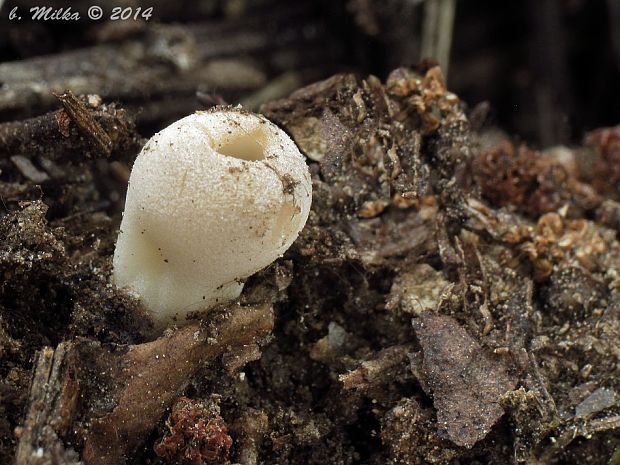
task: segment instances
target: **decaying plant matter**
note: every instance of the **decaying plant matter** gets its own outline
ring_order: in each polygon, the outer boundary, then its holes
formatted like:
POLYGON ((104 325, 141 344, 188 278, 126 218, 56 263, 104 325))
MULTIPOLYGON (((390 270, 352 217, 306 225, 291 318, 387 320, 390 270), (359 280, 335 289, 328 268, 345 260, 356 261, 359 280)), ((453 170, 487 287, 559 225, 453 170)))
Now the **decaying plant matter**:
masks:
MULTIPOLYGON (((41 457, 61 464, 76 459, 75 451, 65 449, 59 437, 81 445, 81 457, 85 464, 102 465, 122 464, 132 455, 150 433, 201 364, 210 361, 223 354, 228 348, 257 342, 258 338, 267 334, 273 328, 273 315, 271 307, 263 305, 258 307, 236 306, 227 309, 204 327, 197 322, 152 342, 123 347, 105 346, 89 341, 62 344, 55 352, 48 349, 40 356, 30 394, 30 408, 24 430, 19 432, 18 463, 36 463, 41 457)), ((228 455, 228 440, 209 437, 227 434, 221 418, 217 417, 207 421, 203 427, 212 431, 187 440, 207 442, 197 446, 199 451, 177 451, 171 444, 171 438, 164 439, 155 450, 159 455, 173 458, 177 454, 189 453, 197 459, 204 456, 206 463, 228 455)), ((195 407, 196 412, 187 412, 188 407, 179 404, 192 401, 180 399, 172 406, 172 435, 188 435, 185 416, 200 417, 201 407, 195 407)))
POLYGON ((185 398, 180 398, 173 406, 168 422, 169 433, 165 435, 161 442, 156 445, 154 450, 157 455, 164 458, 171 463, 188 464, 219 464, 227 461, 232 443, 232 439, 228 434, 228 428, 219 414, 219 410, 216 403, 212 402, 207 405, 185 398))
POLYGON ((307 225, 286 255, 248 281, 240 302, 155 340, 139 302, 109 285, 111 258, 126 170, 138 151, 127 148, 97 160, 21 154, 49 179, 36 183, 26 162, 1 159, 0 194, 8 200, 0 221, 0 371, 0 433, 5 440, 0 452, 6 461, 17 451, 18 465, 38 463, 40 453, 51 464, 169 463, 195 459, 199 463, 341 464, 504 463, 617 463, 620 434, 620 344, 620 216, 616 193, 591 166, 614 159, 613 129, 592 134, 587 149, 569 150, 567 156, 515 147, 507 141, 491 148, 471 129, 462 102, 447 90, 438 67, 424 66, 418 69, 395 69, 385 81, 342 74, 295 91, 290 97, 265 104, 261 112, 289 133, 309 159, 314 198, 307 225), (53 399, 42 410, 40 399, 53 399))

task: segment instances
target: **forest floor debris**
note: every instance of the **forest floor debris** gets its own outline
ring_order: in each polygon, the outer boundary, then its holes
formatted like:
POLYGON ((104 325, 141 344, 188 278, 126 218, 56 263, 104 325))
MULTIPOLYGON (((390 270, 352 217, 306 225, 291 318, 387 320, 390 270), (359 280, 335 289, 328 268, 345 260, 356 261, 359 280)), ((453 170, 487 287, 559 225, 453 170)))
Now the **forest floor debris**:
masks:
POLYGON ((236 304, 201 324, 175 329, 156 340, 138 301, 109 285, 111 259, 129 167, 143 140, 122 109, 94 98, 79 100, 98 124, 80 124, 64 109, 0 126, 0 195, 3 201, 0 232, 0 461, 9 462, 17 451, 18 465, 30 464, 40 448, 53 465, 69 465, 80 456, 89 463, 172 463, 189 449, 169 447, 172 436, 195 441, 178 414, 195 417, 205 430, 190 455, 203 463, 234 461, 244 464, 367 464, 483 462, 490 463, 618 463, 620 432, 620 261, 618 193, 600 171, 582 168, 615 160, 615 128, 594 132, 584 147, 571 150, 568 158, 503 142, 494 148, 483 147, 481 135, 471 130, 462 102, 446 89, 439 68, 396 69, 385 82, 344 73, 295 91, 287 98, 267 103, 260 111, 291 134, 309 158, 315 198, 306 228, 284 257, 248 281, 239 305, 253 310, 243 316, 236 304), (80 388, 84 397, 59 396, 43 416, 31 399, 46 395, 38 380, 58 373, 59 392, 80 388), (87 137, 102 130, 114 144, 115 137, 104 121, 121 117, 125 143, 110 151, 107 137, 87 137), (72 143, 89 144, 95 157, 81 156, 72 143))

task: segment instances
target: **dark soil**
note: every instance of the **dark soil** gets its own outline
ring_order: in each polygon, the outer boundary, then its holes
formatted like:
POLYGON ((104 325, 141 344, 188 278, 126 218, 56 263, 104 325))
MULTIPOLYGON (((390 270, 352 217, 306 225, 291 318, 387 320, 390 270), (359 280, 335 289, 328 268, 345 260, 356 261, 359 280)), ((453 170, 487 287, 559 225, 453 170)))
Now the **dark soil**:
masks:
MULTIPOLYGON (((240 301, 218 309, 193 326, 157 334, 139 301, 110 285, 112 258, 130 166, 154 126, 161 125, 186 108, 167 110, 167 88, 158 93, 154 120, 136 116, 134 105, 145 101, 110 95, 40 97, 35 117, 20 107, 2 109, 12 122, 0 124, 0 463, 93 464, 451 464, 620 464, 620 128, 594 130, 580 146, 539 151, 517 143, 480 124, 457 96, 447 90, 440 69, 429 62, 414 68, 396 68, 385 80, 344 73, 295 90, 290 96, 264 103, 259 110, 289 133, 307 156, 313 182, 313 207, 303 232, 284 257, 248 280, 240 301), (154 353, 179 356, 178 360, 153 364, 154 353)), ((183 71, 145 52, 144 61, 168 69, 170 79, 183 71)), ((214 104, 212 95, 197 102, 203 108, 214 104)), ((195 91, 194 78, 187 75, 187 87, 195 91)))

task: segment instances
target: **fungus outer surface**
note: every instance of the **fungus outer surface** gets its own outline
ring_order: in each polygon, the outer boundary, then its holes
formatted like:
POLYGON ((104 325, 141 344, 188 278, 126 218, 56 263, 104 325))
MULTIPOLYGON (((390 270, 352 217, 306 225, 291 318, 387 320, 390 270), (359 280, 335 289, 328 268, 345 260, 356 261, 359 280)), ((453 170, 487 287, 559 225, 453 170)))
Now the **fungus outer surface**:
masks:
POLYGON ((284 253, 297 237, 308 217, 311 201, 311 180, 305 160, 293 141, 280 129, 264 117, 231 108, 195 113, 172 124, 152 137, 137 157, 130 176, 125 208, 115 251, 113 278, 115 284, 138 295, 160 326, 175 320, 181 323, 189 312, 206 310, 214 305, 237 298, 247 277, 267 266, 284 253))

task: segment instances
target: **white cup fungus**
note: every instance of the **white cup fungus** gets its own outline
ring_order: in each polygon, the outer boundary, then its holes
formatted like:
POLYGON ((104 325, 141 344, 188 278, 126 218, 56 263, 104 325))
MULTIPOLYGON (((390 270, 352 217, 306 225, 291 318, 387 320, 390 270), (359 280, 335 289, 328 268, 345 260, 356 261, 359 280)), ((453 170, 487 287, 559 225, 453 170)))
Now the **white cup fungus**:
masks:
POLYGON ((138 156, 131 171, 124 212, 113 260, 113 280, 116 285, 138 295, 159 327, 174 321, 181 323, 190 312, 207 310, 214 305, 235 299, 240 295, 246 278, 267 266, 284 253, 297 237, 307 220, 311 203, 311 180, 305 160, 295 144, 283 131, 264 117, 235 108, 219 108, 209 111, 195 113, 172 124, 152 137, 138 156))

